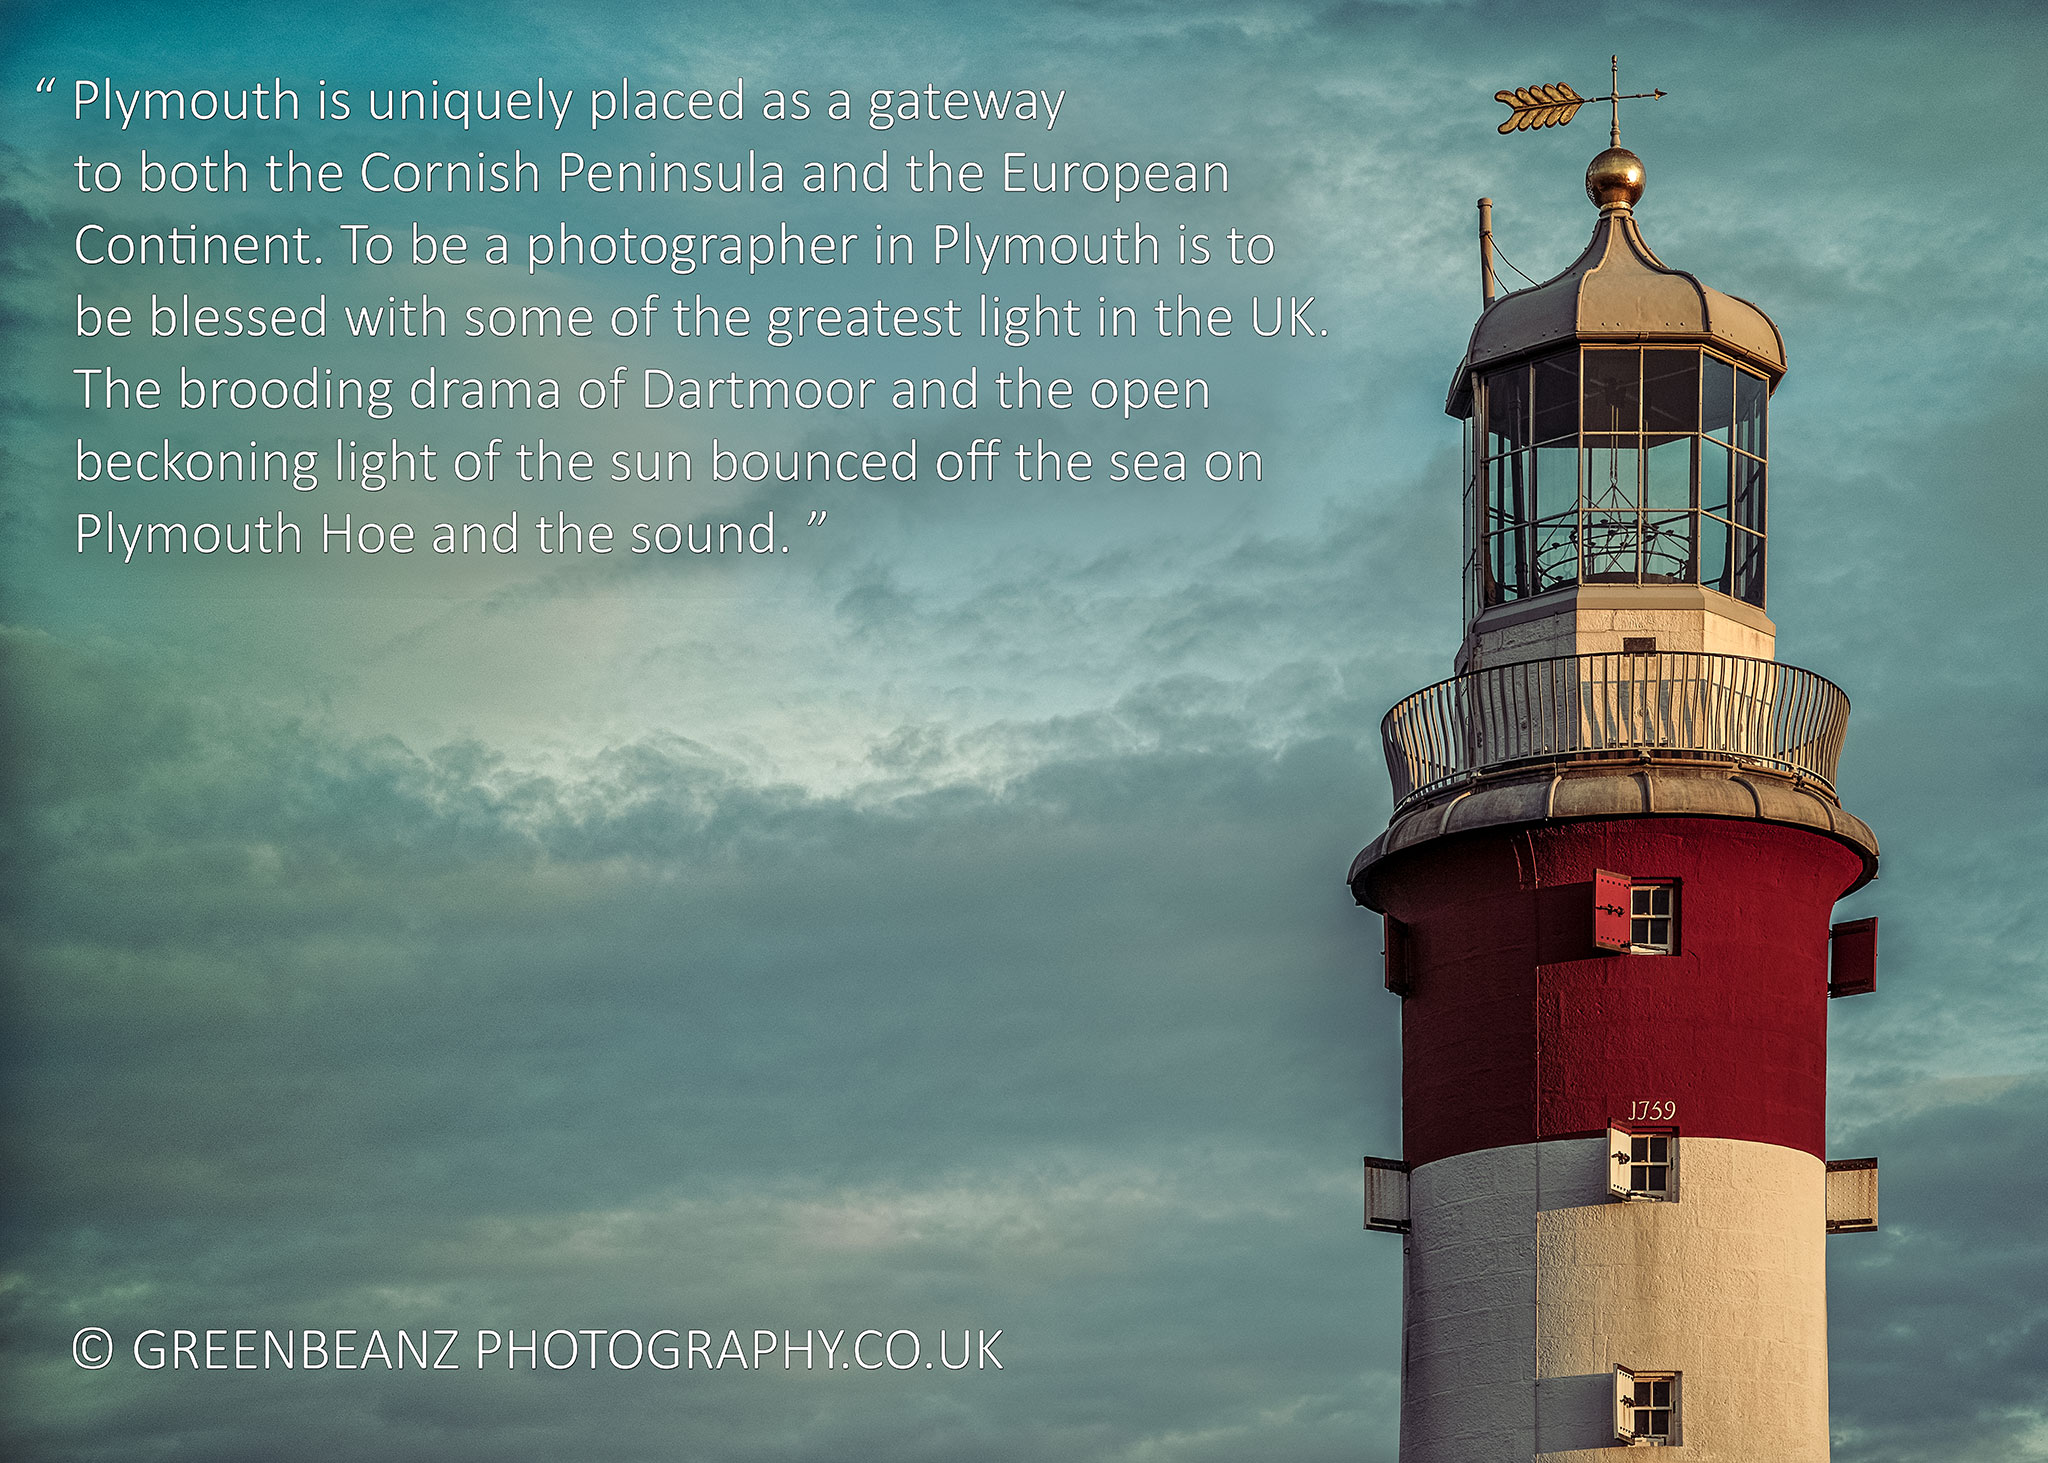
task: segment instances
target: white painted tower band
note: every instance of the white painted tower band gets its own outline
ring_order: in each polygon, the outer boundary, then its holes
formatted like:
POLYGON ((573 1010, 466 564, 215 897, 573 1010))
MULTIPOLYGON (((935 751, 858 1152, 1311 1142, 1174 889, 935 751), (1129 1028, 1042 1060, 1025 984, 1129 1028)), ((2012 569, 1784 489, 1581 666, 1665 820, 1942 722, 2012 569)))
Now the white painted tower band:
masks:
POLYGON ((1606 1141, 1589 1137, 1482 1150, 1423 1165, 1410 1176, 1400 1463, 1603 1463, 1615 1446, 1614 1367, 1680 1374, 1682 1431, 1672 1444, 1697 1463, 1822 1463, 1828 1458, 1824 1165, 1811 1155, 1775 1145, 1700 1138, 1683 1139, 1679 1201, 1618 1201, 1608 1193, 1606 1141))

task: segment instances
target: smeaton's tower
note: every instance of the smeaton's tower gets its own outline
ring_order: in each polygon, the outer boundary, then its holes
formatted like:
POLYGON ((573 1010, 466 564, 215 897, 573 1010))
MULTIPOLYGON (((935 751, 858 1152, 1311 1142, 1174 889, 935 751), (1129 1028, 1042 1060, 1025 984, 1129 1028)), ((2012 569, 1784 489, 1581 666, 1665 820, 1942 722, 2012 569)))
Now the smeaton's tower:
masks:
MULTIPOLYGON (((1367 1226, 1405 1234, 1402 1463, 1596 1460, 1618 1445, 1671 1446, 1701 1463, 1804 1463, 1830 1456, 1825 1281, 1827 1234, 1876 1227, 1876 1160, 1826 1161, 1824 1131, 1829 1000, 1875 987, 1875 921, 1830 925, 1835 902, 1876 874, 1874 834, 1841 806, 1834 784, 1849 703, 1827 679, 1776 661, 1769 605, 1769 400, 1787 366, 1780 332, 1761 310, 1660 261, 1637 227, 1645 171, 1618 131, 1586 173, 1598 217, 1585 252, 1553 280, 1497 298, 1482 200, 1484 308, 1451 384, 1447 412, 1464 423, 1464 630, 1453 677, 1407 696, 1382 724, 1395 801, 1391 825, 1356 858, 1348 880, 1358 902, 1384 914, 1386 986, 1402 998, 1403 1155, 1367 1161, 1367 1226)), ((1517 95, 1555 108, 1560 87, 1517 95)))

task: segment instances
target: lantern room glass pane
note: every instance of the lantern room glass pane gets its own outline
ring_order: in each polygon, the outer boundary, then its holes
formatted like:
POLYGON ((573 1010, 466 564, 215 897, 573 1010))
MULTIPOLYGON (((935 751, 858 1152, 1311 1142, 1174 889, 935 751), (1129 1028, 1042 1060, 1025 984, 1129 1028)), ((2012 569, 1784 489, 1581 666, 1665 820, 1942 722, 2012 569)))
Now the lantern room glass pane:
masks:
POLYGON ((1512 600, 1524 597, 1527 591, 1522 572, 1520 546, 1524 535, 1516 530, 1491 535, 1489 539, 1489 564, 1499 597, 1503 600, 1512 600))
POLYGON ((1539 447, 1534 451, 1536 516, 1544 519, 1575 512, 1578 501, 1578 450, 1567 442, 1559 446, 1539 447))
POLYGON ((1532 593, 1540 594, 1577 583, 1579 577, 1578 554, 1578 518, 1575 511, 1538 524, 1535 531, 1532 593))
POLYGON ((1528 452, 1518 452, 1495 459, 1492 464, 1491 527, 1502 528, 1524 523, 1532 516, 1530 510, 1528 473, 1529 457, 1528 452))
POLYGON ((1699 505, 1703 511, 1727 515, 1729 510, 1730 476, 1730 450, 1720 442, 1704 438, 1700 442, 1699 505))
POLYGON ((1640 536, 1640 515, 1632 513, 1591 512, 1584 516, 1584 578, 1592 582, 1635 581, 1638 571, 1638 548, 1640 536))
POLYGON ((1489 376, 1487 386, 1488 456, 1519 449, 1528 442, 1528 373, 1526 367, 1518 367, 1489 376))
POLYGON ((1730 592, 1736 597, 1759 607, 1765 604, 1765 594, 1763 537, 1735 527, 1731 532, 1731 557, 1730 592))
POLYGON ((1729 363, 1709 354, 1703 362, 1701 407, 1703 432, 1724 442, 1729 441, 1734 417, 1734 367, 1729 363))
POLYGON ((1699 430, 1700 351, 1695 350, 1646 349, 1644 353, 1643 376, 1644 431, 1690 433, 1699 430))
POLYGON ((1478 564, 1477 521, 1479 491, 1474 474, 1474 419, 1469 415, 1461 420, 1463 477, 1462 522, 1464 613, 1468 624, 1485 605, 1478 564))
POLYGON ((1738 524, 1759 533, 1765 530, 1765 463, 1737 452, 1733 457, 1733 510, 1731 515, 1738 524))
POLYGON ((1588 436, 1585 440, 1583 483, 1585 506, 1591 509, 1633 509, 1639 506, 1639 437, 1598 437, 1588 436))
POLYGON ((1767 387, 1763 378, 1745 369, 1736 373, 1735 402, 1734 446, 1760 457, 1766 455, 1767 387))
POLYGON ((1648 437, 1645 455, 1645 506, 1651 509, 1686 510, 1692 507, 1693 436, 1648 437))
POLYGON ((1633 349, 1590 349, 1584 353, 1584 430, 1588 432, 1634 432, 1640 430, 1640 352, 1633 349))
POLYGON ((1727 594, 1730 590, 1728 574, 1729 561, 1728 557, 1730 526, 1724 519, 1703 513, 1699 518, 1699 556, 1700 582, 1705 586, 1727 594))
POLYGON ((1645 582, 1691 583, 1693 577, 1693 553, 1692 549, 1693 515, 1688 513, 1670 514, 1651 513, 1645 516, 1643 532, 1642 572, 1645 582))
POLYGON ((1578 350, 1574 350, 1538 359, 1533 366, 1533 441, 1540 443, 1577 437, 1579 425, 1578 350))

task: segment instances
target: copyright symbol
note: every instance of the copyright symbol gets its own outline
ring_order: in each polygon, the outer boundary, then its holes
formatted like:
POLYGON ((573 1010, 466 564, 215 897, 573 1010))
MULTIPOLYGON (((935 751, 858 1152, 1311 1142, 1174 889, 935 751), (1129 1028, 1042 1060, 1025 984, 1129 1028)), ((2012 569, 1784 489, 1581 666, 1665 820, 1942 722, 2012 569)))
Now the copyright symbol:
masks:
POLYGON ((88 1327, 77 1332, 73 1339, 72 1348, 74 1362, 80 1367, 86 1369, 101 1369, 109 1364, 113 1351, 113 1339, 108 1331, 99 1327, 88 1327))

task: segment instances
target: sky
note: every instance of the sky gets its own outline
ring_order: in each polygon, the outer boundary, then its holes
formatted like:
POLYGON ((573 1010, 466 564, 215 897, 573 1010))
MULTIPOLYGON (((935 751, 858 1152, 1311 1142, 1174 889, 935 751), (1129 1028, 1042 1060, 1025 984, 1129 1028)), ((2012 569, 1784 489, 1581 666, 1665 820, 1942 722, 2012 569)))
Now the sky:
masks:
POLYGON ((1638 220, 1663 259, 1771 313, 1791 362, 1774 402, 1771 605, 1781 659, 1829 677, 1855 704, 1838 788, 1883 842, 1883 876, 1837 912, 1884 921, 1880 992, 1832 1008, 1830 1152, 1881 1157, 1884 1229, 1829 1242, 1832 1416, 1841 1463, 2048 1459, 2047 1047, 2040 466, 2048 250, 2035 105, 2048 19, 2028 5, 1109 3, 393 6, 10 6, 0 13, 0 642, 5 644, 4 1227, 0 1227, 0 1447, 16 1459, 600 1459, 1393 1460, 1397 1446, 1400 1242, 1359 1230, 1359 1154, 1399 1152, 1399 1004, 1379 987, 1377 918, 1351 905, 1343 872, 1391 812, 1377 723, 1393 701, 1448 674, 1458 638, 1457 432, 1442 401, 1478 306, 1473 200, 1491 195, 1501 253, 1539 280, 1570 263, 1594 222, 1580 185, 1607 118, 1503 139, 1496 89, 1548 81, 1668 92, 1622 121, 1649 174, 1638 220), (831 413, 157 411, 86 409, 75 372, 548 376, 604 379, 619 362, 684 374, 977 378, 980 407, 831 413), (364 153, 457 160, 519 148, 536 159, 900 158, 1221 160, 1230 190, 1202 196, 625 195, 370 196, 354 180, 364 153), (408 266, 409 232, 753 231, 786 219, 820 231, 1144 228, 1170 255, 1160 266, 667 269, 408 266), (779 552, 756 556, 114 556, 76 549, 77 517, 434 521, 766 522, 779 552), (744 306, 1006 299, 1197 300, 1237 312, 1228 339, 614 340, 607 311, 651 292, 744 306), (382 437, 462 448, 504 441, 695 454, 691 483, 80 484, 75 452, 382 437), (509 88, 532 76, 575 93, 567 126, 75 120, 75 85, 335 88, 509 88), (915 1331, 925 1359, 996 1330, 997 1368, 479 1366, 477 1332, 703 1331, 915 1331), (127 1348, 146 1329, 459 1331, 461 1370, 147 1370, 127 1348), (991 436, 1072 451, 1257 451, 1257 481, 940 481, 934 457, 991 436), (222 303, 330 306, 321 341, 80 340, 75 308, 175 293, 222 303), (71 246, 84 227, 307 228, 323 265, 232 270, 84 266, 71 246), (588 126, 588 91, 624 78, 666 88, 848 90, 855 118, 588 126), (427 294, 447 308, 585 304, 599 323, 590 340, 350 340, 341 306, 427 294), (334 196, 141 194, 141 161, 283 150, 349 163, 334 196), (1206 411, 1001 411, 991 383, 1018 368, 1043 377, 1208 381, 1206 411), (706 482, 712 436, 729 449, 920 450, 916 482, 706 482), (1056 122, 867 124, 872 92, 927 86, 1065 92, 1056 122), (1269 236, 1269 264, 1176 266, 1180 228, 1269 236), (1296 298, 1322 335, 1261 338, 1243 327, 1249 302, 1296 298), (344 264, 348 223, 399 238, 393 265, 344 264), (72 1337, 96 1325, 121 1344, 106 1368, 75 1366, 72 1337), (81 193, 75 158, 121 162, 121 192, 81 193))

